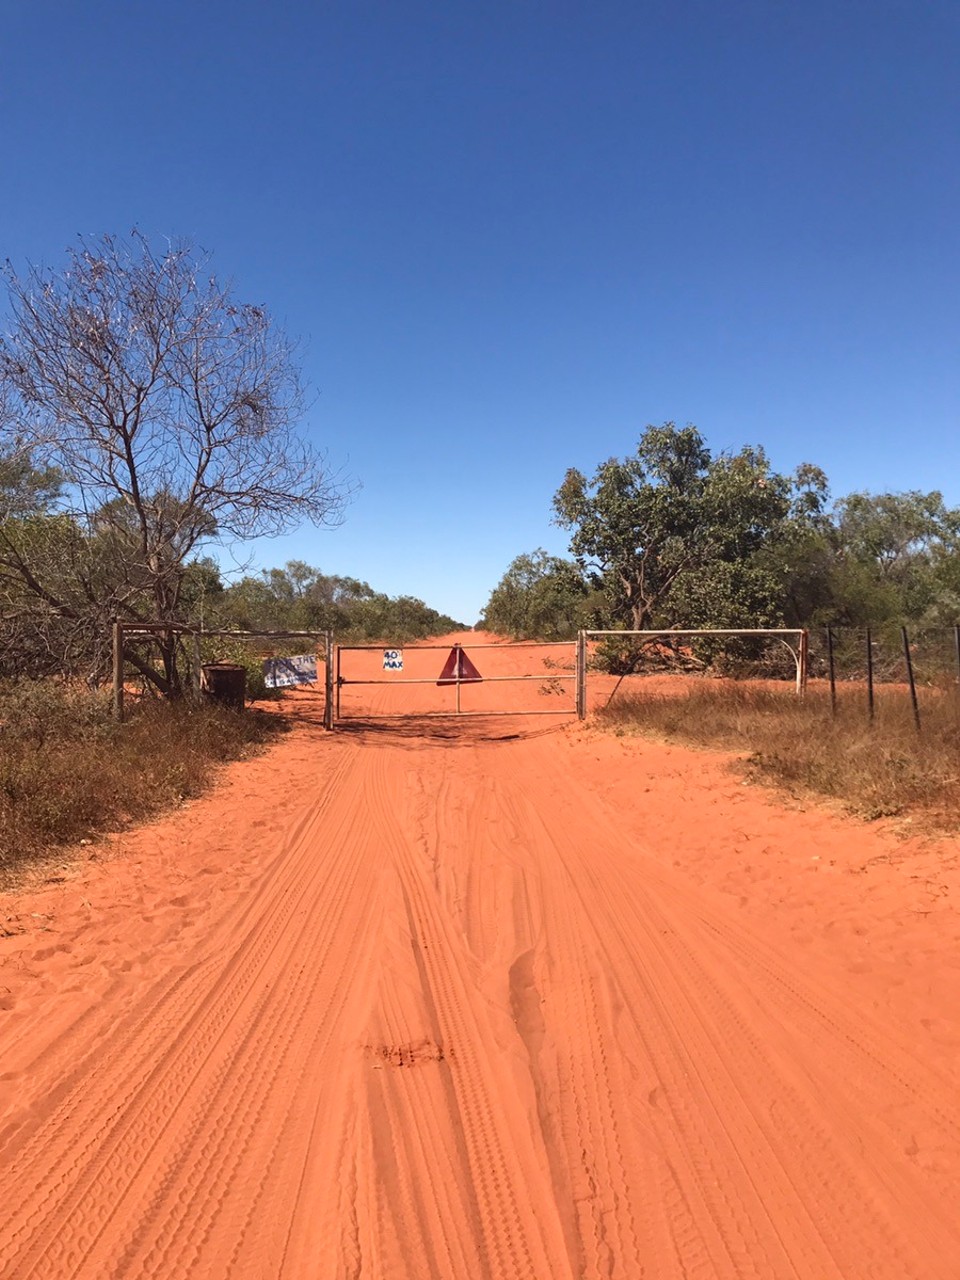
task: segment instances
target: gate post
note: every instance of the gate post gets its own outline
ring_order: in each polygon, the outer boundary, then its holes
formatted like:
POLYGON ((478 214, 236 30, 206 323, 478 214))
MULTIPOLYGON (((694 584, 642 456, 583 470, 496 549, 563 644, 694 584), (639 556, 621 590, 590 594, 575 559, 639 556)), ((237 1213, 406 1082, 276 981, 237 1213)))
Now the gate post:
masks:
POLYGON ((195 703, 200 704, 203 699, 201 666, 202 660, 201 634, 195 630, 192 635, 192 662, 193 666, 192 681, 192 695, 195 703))
POLYGON ((123 635, 123 625, 119 620, 115 620, 113 626, 113 651, 112 660, 113 696, 113 715, 118 722, 122 723, 124 718, 124 688, 123 684, 124 662, 123 635))
POLYGON ((808 680, 809 656, 809 633, 808 629, 803 629, 800 634, 798 650, 799 654, 797 677, 797 693, 803 695, 806 691, 808 680))
POLYGON ((333 695, 334 683, 332 630, 325 633, 325 698, 323 723, 326 730, 332 731, 334 726, 333 708, 333 695))
POLYGON ((341 670, 341 648, 337 644, 335 652, 336 675, 335 679, 336 689, 335 719, 339 721, 341 713, 341 689, 342 685, 341 670))
POLYGON ((577 637, 576 650, 576 709, 578 719, 582 721, 586 716, 586 631, 580 630, 577 637))

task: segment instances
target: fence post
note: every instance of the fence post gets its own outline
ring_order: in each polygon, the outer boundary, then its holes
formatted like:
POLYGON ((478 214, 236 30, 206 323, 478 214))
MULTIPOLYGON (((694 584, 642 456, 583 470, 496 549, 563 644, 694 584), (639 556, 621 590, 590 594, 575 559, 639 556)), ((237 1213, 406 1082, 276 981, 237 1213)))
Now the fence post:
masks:
POLYGON ((798 650, 798 685, 797 692, 801 695, 805 693, 808 680, 809 652, 809 633, 807 629, 803 629, 800 634, 798 650))
POLYGON ((203 696, 201 674, 202 653, 201 648, 201 637, 199 632, 193 631, 192 640, 193 681, 192 679, 194 701, 199 705, 202 701, 203 696))
POLYGON ((874 681, 873 658, 871 629, 867 626, 866 631, 867 686, 868 690, 868 701, 869 715, 871 722, 874 718, 875 714, 874 691, 874 681))
POLYGON ((837 707, 835 669, 835 663, 833 643, 832 628, 826 627, 829 679, 832 716, 836 717, 837 707))
POLYGON ((919 708, 912 661, 907 627, 902 625, 901 629, 905 660, 910 690, 915 724, 917 731, 920 732, 921 725, 919 708))
POLYGON ((121 622, 115 620, 113 626, 113 661, 112 665, 113 687, 113 711, 114 717, 119 723, 123 723, 124 713, 124 695, 123 678, 124 668, 123 645, 123 626, 121 622))
POLYGON ((958 673, 958 682, 960 682, 960 624, 954 626, 954 641, 955 651, 958 673))
POLYGON ((576 707, 578 719, 582 721, 586 718, 586 633, 582 629, 578 631, 576 651, 576 707))
POLYGON ((326 730, 332 731, 334 726, 333 713, 333 694, 334 684, 333 661, 333 633, 329 629, 325 634, 325 698, 323 723, 326 730))
POLYGON ((341 689, 342 685, 341 670, 341 649, 338 644, 335 651, 336 659, 336 688, 335 717, 338 722, 341 717, 341 689))

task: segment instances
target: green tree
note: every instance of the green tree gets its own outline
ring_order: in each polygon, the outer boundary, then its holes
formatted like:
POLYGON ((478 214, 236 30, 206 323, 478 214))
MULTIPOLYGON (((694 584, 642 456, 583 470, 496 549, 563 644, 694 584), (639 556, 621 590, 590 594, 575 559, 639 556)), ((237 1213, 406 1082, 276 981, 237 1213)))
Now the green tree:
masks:
POLYGON ((572 637, 583 623, 583 611, 588 589, 580 569, 575 562, 550 555, 541 547, 530 553, 521 554, 514 559, 491 594, 483 611, 482 624, 484 629, 520 639, 535 638, 557 640, 572 637))
POLYGON ((792 478, 773 472, 762 449, 746 447, 735 454, 712 456, 697 428, 669 423, 645 428, 633 457, 605 461, 589 481, 579 470, 569 470, 553 502, 558 525, 571 531, 571 549, 577 561, 607 600, 609 624, 637 630, 659 627, 724 627, 778 625, 784 613, 785 558, 774 551, 785 549, 799 526, 808 525, 821 514, 827 481, 816 467, 804 466, 792 478))
POLYGON ((956 604, 960 582, 960 510, 947 507, 940 492, 909 492, 879 494, 853 493, 838 502, 834 514, 835 555, 830 572, 831 600, 828 621, 840 625, 874 625, 938 620, 952 623, 957 620, 956 604))
POLYGON ((284 567, 264 570, 258 575, 246 576, 226 589, 220 605, 221 618, 239 628, 253 630, 331 630, 342 632, 350 628, 357 605, 374 597, 375 593, 368 584, 348 577, 325 574, 299 560, 291 560, 284 567))
POLYGON ((29 454, 19 450, 13 449, 4 456, 0 454, 0 525, 11 519, 20 519, 49 512, 62 493, 63 486, 60 474, 52 468, 36 469, 29 454))
POLYGON ((101 568, 74 520, 54 510, 62 490, 61 478, 54 469, 34 467, 30 454, 13 441, 0 459, 0 674, 6 676, 25 675, 38 676, 51 671, 76 671, 89 665, 98 644, 106 646, 108 622, 104 620, 100 636, 96 635, 96 623, 91 623, 88 592, 91 581, 99 577, 101 568), (32 566, 42 566, 42 578, 36 575, 32 566))

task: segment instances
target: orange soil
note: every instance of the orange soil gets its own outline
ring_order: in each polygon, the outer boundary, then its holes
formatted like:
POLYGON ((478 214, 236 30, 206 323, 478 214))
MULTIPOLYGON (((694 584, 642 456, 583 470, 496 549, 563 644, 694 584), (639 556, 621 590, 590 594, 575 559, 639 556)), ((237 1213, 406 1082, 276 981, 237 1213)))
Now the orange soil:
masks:
MULTIPOLYGON (((908 843, 825 812, 784 808, 727 773, 722 757, 612 737, 564 719, 399 720, 322 733, 317 696, 300 690, 289 697, 297 728, 262 758, 228 767, 218 790, 168 819, 119 839, 61 882, 0 901, 0 993, 4 1017, 0 1115, 0 1275, 6 1278, 409 1278, 559 1280, 572 1277, 953 1280, 960 1269, 958 846, 908 843)), ((428 686, 350 688, 358 706, 422 705, 428 686)), ((536 653, 473 654, 481 670, 537 670, 536 653)), ((475 699, 535 698, 534 683, 473 688, 475 699)))

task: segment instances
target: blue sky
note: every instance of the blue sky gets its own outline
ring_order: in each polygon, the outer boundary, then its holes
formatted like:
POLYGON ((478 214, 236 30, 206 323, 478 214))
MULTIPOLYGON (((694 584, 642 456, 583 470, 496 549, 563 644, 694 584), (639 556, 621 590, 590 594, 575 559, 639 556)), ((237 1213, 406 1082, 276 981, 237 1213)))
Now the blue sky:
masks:
POLYGON ((5 0, 0 48, 0 255, 55 266, 78 233, 142 231, 191 238, 214 253, 214 267, 303 341, 303 369, 317 396, 303 429, 363 486, 338 531, 308 530, 246 549, 262 567, 295 558, 414 596, 471 623, 512 556, 540 545, 562 554, 566 537, 550 524, 550 501, 566 470, 630 452, 646 422, 695 422, 716 451, 761 443, 781 470, 809 459, 825 468, 834 491, 938 488, 959 505, 960 27, 957 3, 877 0, 633 3, 267 3, 5 0))

